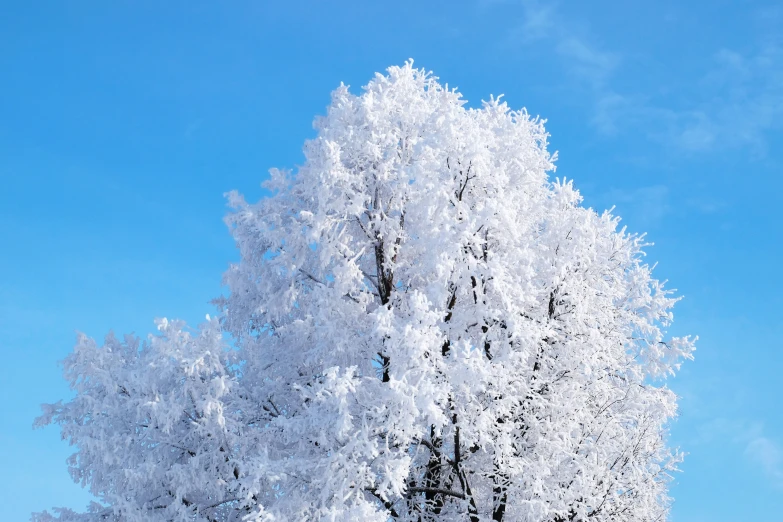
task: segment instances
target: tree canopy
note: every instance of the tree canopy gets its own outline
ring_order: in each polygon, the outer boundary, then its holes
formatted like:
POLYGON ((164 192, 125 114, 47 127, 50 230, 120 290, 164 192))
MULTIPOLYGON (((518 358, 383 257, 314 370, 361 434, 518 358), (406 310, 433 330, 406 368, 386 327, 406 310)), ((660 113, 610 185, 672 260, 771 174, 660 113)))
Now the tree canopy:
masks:
POLYGON ((667 426, 676 413, 676 398, 663 381, 693 352, 693 339, 666 337, 676 299, 642 262, 644 239, 621 228, 618 217, 586 208, 572 182, 549 177, 555 166, 542 121, 492 98, 479 108, 468 108, 460 94, 410 62, 375 76, 358 96, 339 86, 325 116, 316 120, 317 137, 305 143, 306 162, 295 173, 273 170, 265 186, 274 194, 252 205, 233 192, 227 222, 242 256, 223 276, 229 295, 216 301, 220 312, 192 332, 180 321, 158 320, 159 334, 146 339, 107 337, 102 347, 83 335, 65 363, 65 375, 76 394, 72 400, 47 406, 38 424, 56 423, 77 451, 68 463, 73 477, 100 499, 83 514, 65 510, 35 515, 37 521, 377 521, 651 522, 665 520, 670 502, 666 489, 682 455, 667 446, 667 426))

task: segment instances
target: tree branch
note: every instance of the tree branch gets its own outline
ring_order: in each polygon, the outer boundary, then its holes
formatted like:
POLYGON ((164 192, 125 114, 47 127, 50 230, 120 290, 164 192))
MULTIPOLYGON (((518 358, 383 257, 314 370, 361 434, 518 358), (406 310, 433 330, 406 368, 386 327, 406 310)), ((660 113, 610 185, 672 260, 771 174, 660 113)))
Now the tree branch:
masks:
POLYGON ((467 498, 463 493, 456 491, 438 488, 424 487, 409 487, 407 491, 414 493, 421 493, 438 494, 455 497, 464 500, 467 498))

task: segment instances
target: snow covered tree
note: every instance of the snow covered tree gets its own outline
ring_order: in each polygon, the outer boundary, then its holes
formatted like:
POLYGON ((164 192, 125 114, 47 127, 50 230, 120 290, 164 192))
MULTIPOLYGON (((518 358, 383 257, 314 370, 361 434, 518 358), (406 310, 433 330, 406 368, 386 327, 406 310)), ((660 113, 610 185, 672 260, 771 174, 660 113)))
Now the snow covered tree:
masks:
POLYGON ((478 109, 467 108, 460 94, 408 63, 375 77, 358 97, 342 85, 334 93, 326 116, 316 121, 317 137, 305 145, 306 162, 295 174, 274 170, 265 185, 274 195, 251 205, 233 192, 228 223, 242 256, 224 275, 229 295, 217 301, 221 313, 191 333, 180 323, 159 320, 160 334, 146 340, 108 337, 102 347, 82 336, 64 368, 76 398, 46 407, 38 424, 56 423, 77 451, 69 461, 72 476, 100 499, 81 515, 68 510, 35 515, 37 521, 416 521, 633 522, 665 520, 670 502, 666 489, 681 455, 667 446, 667 426, 676 412, 676 397, 663 383, 693 351, 692 339, 665 337, 675 300, 642 261, 643 238, 619 228, 619 218, 584 207, 572 183, 547 177, 554 168, 542 122, 493 98, 478 109))

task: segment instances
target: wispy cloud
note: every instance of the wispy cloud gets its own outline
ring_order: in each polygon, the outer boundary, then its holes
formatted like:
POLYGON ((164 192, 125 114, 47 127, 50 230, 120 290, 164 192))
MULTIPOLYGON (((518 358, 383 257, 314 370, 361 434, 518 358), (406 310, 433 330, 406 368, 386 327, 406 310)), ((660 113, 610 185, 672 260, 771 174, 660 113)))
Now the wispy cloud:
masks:
POLYGON ((755 53, 743 54, 727 49, 721 49, 713 56, 712 67, 705 75, 702 81, 702 87, 710 99, 702 108, 703 112, 708 115, 707 122, 714 141, 723 145, 751 145, 758 152, 762 152, 766 146, 765 134, 768 130, 783 128, 783 49, 773 42, 767 42, 756 48, 755 53))
POLYGON ((691 152, 697 152, 709 150, 716 144, 719 133, 719 129, 709 108, 695 108, 676 110, 654 104, 644 95, 625 95, 610 91, 606 91, 596 100, 592 122, 598 130, 608 135, 616 134, 619 130, 636 129, 649 138, 671 147, 691 152))
POLYGON ((527 1, 523 1, 524 16, 521 22, 510 31, 508 39, 512 42, 531 42, 542 39, 551 34, 557 27, 555 23, 555 8, 554 4, 543 5, 535 2, 527 1))
POLYGON ((610 76, 620 61, 619 53, 605 51, 593 43, 583 29, 579 31, 562 16, 554 3, 544 3, 534 0, 521 0, 519 4, 524 12, 520 22, 509 31, 505 42, 513 46, 530 44, 541 41, 550 41, 562 64, 575 79, 584 86, 597 91, 604 89, 610 76))
POLYGON ((201 129, 203 121, 199 118, 189 123, 186 127, 183 134, 183 138, 186 140, 192 139, 197 132, 201 129))
POLYGON ((579 78, 588 82, 591 87, 597 90, 602 90, 606 88, 607 81, 619 62, 619 55, 600 50, 590 45, 582 39, 574 36, 563 36, 557 44, 556 51, 564 60, 572 74, 579 78))
POLYGON ((632 127, 643 129, 650 138, 681 150, 695 153, 713 150, 718 147, 728 148, 747 147, 756 155, 763 155, 767 150, 767 132, 783 128, 783 49, 774 44, 767 44, 748 56, 726 49, 718 50, 709 61, 709 65, 698 83, 698 90, 688 107, 675 110, 653 103, 642 95, 622 95, 607 91, 597 102, 593 121, 600 130, 611 134, 622 128, 632 127))
POLYGON ((625 214, 633 214, 646 226, 651 226, 666 216, 671 210, 669 202, 669 188, 664 185, 656 185, 630 189, 611 189, 605 196, 606 200, 616 203, 625 214))
POLYGON ((736 418, 716 417, 702 424, 694 435, 694 439, 690 443, 700 445, 713 443, 717 441, 729 441, 736 447, 742 448, 742 456, 759 471, 773 488, 783 490, 783 447, 767 434, 762 423, 744 420, 736 418))
POLYGON ((747 147, 758 156, 766 152, 768 131, 783 128, 783 48, 780 43, 780 25, 768 22, 771 18, 783 22, 783 10, 758 13, 755 22, 759 28, 755 49, 742 53, 729 49, 719 49, 705 59, 700 79, 694 88, 680 94, 684 100, 676 108, 667 105, 650 92, 622 92, 615 88, 615 77, 623 64, 623 54, 600 44, 581 21, 570 20, 551 3, 546 4, 533 0, 521 0, 522 18, 506 37, 507 44, 518 46, 544 42, 554 52, 563 68, 574 80, 574 87, 584 90, 592 112, 591 123, 604 135, 613 135, 623 130, 633 129, 674 150, 697 153, 723 148, 747 147))
POLYGON ((771 481, 773 486, 777 488, 783 489, 783 451, 780 446, 774 441, 762 435, 757 435, 747 443, 745 451, 746 455, 761 468, 767 478, 771 481))

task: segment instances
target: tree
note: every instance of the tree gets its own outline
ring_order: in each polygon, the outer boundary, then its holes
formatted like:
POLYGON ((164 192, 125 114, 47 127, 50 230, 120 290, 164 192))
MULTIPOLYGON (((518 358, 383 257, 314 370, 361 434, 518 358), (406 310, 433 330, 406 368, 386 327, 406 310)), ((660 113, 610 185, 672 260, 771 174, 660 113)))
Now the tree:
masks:
MULTIPOLYGON (((242 257, 224 276, 231 294, 216 301, 221 313, 190 333, 182 323, 159 320, 160 335, 148 339, 108 337, 102 347, 83 336, 65 363, 65 374, 77 396, 69 402, 47 406, 38 424, 56 423, 77 451, 68 463, 74 478, 100 499, 84 515, 61 509, 63 521, 444 521, 608 522, 665 520, 670 501, 666 487, 682 455, 667 447, 667 425, 676 412, 676 398, 662 380, 692 354, 691 338, 665 338, 675 300, 641 260, 644 237, 627 233, 613 214, 585 208, 571 182, 547 178, 554 168, 542 122, 493 98, 479 109, 468 109, 460 95, 410 63, 376 76, 357 97, 343 85, 334 92, 326 117, 316 120, 317 137, 305 145, 306 162, 295 174, 274 170, 265 186, 275 194, 253 205, 234 192, 227 221, 242 257)), ((53 520, 46 512, 35 520, 53 520)))

